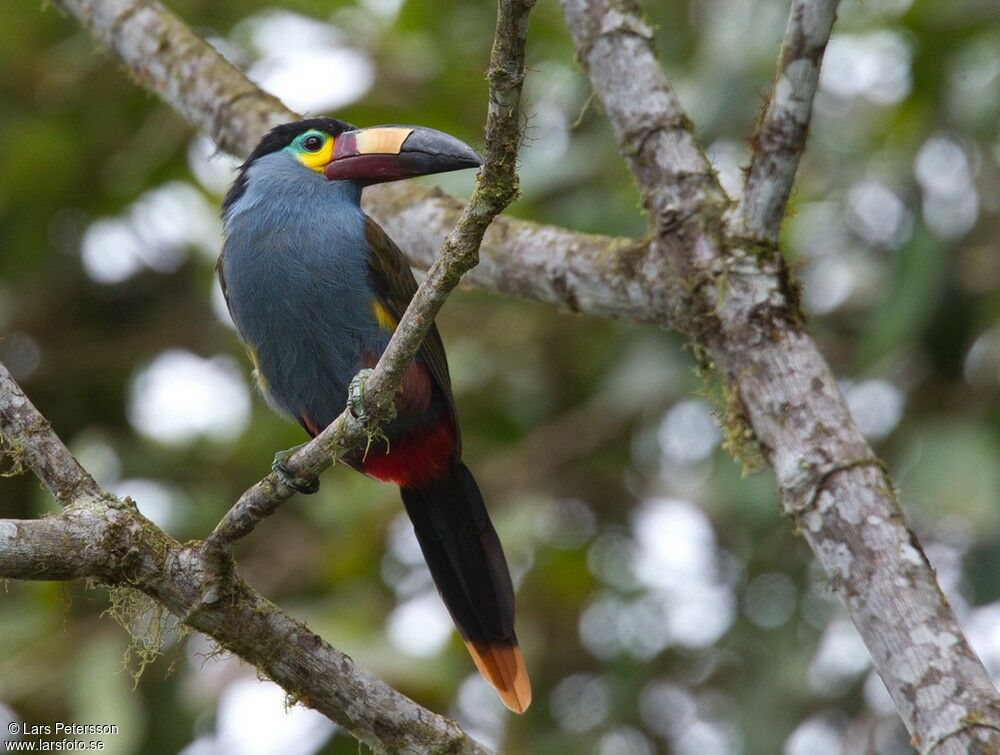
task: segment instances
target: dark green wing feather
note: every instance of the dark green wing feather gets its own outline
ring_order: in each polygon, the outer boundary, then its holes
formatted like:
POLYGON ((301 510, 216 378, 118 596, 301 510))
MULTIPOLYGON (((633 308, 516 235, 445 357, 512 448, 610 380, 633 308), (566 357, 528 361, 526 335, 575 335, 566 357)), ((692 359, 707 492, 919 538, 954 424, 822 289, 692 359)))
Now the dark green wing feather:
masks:
MULTIPOLYGON (((366 216, 365 220, 367 241, 369 246, 369 265, 372 283, 378 299, 395 320, 399 321, 417 289, 417 283, 405 255, 374 220, 366 216)), ((447 400, 451 414, 455 416, 454 402, 444 347, 436 326, 432 324, 431 328, 418 354, 428 369, 436 385, 447 400)))

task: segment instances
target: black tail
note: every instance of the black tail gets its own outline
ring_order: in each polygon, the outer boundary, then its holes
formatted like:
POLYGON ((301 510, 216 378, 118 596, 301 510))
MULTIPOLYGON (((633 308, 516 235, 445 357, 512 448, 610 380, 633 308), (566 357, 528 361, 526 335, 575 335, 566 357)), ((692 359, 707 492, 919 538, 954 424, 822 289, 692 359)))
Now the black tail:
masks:
POLYGON ((521 714, 531 701, 530 684, 514 630, 514 593, 508 568, 499 539, 489 517, 477 485, 468 468, 462 462, 454 462, 446 477, 422 483, 420 487, 401 488, 402 499, 437 588, 481 674, 494 686, 507 707, 521 714))

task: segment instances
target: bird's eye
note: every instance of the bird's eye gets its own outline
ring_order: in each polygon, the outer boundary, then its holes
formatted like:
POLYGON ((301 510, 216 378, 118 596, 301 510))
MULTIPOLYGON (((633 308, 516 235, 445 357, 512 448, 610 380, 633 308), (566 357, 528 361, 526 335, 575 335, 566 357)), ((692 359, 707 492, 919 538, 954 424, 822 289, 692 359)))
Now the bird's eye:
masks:
POLYGON ((318 151, 323 146, 324 140, 320 137, 316 135, 311 135, 304 140, 303 145, 306 150, 313 152, 318 151))

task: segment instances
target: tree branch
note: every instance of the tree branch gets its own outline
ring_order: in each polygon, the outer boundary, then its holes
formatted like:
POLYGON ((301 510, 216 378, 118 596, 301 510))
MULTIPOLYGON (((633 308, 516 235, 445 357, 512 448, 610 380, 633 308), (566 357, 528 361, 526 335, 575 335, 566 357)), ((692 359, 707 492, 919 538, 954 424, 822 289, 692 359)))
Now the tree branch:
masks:
MULTIPOLYGON (((54 4, 75 18, 102 44, 116 53, 137 82, 162 98, 196 128, 208 134, 222 150, 244 158, 270 126, 300 118, 274 97, 261 90, 157 0, 54 0, 54 4)), ((503 217, 486 233, 481 251, 481 263, 465 279, 466 283, 503 294, 533 299, 572 311, 653 323, 670 322, 674 301, 680 297, 666 272, 646 240, 599 236, 503 217)), ((379 222, 416 265, 427 269, 461 214, 464 205, 438 191, 408 182, 371 187, 365 193, 365 209, 379 222)))
MULTIPOLYGON (((0 520, 0 578, 32 580, 68 580, 101 575, 108 569, 109 553, 100 545, 106 521, 85 504, 90 502, 81 501, 80 505, 73 505, 60 516, 50 516, 35 520, 0 520)), ((67 501, 68 506, 76 501, 67 501)))
POLYGON ((770 244, 777 244, 781 221, 792 187, 801 155, 804 151, 822 60, 835 18, 838 0, 793 0, 779 59, 777 73, 770 97, 752 142, 754 148, 741 207, 743 219, 743 233, 746 237, 770 244))
POLYGON ((189 626, 214 638, 221 646, 249 662, 308 707, 316 709, 379 751, 408 753, 445 752, 485 755, 488 751, 450 721, 419 706, 365 670, 253 590, 238 576, 230 559, 208 558, 199 547, 177 543, 138 512, 131 500, 120 501, 93 483, 75 485, 72 497, 62 477, 67 470, 83 470, 14 381, 5 367, 0 363, 0 425, 7 448, 25 460, 67 508, 59 515, 30 521, 0 520, 0 578, 37 579, 69 579, 95 576, 110 585, 136 588, 154 599, 189 626))
POLYGON ((984 745, 1000 752, 1000 699, 984 667, 969 646, 893 493, 893 486, 850 415, 829 368, 802 326, 795 287, 774 244, 747 244, 741 223, 735 228, 726 222, 730 203, 710 171, 681 108, 654 56, 649 29, 630 0, 561 0, 582 63, 615 130, 621 148, 639 184, 645 206, 660 225, 655 243, 693 293, 677 319, 698 348, 705 371, 719 370, 728 399, 726 428, 730 449, 740 458, 760 451, 775 470, 785 512, 794 518, 843 600, 917 747, 924 751, 963 753, 984 745))
POLYGON ((29 400, 4 367, 0 363, 0 387, 4 392, 4 401, 0 402, 0 458, 7 456, 15 473, 27 465, 63 505, 78 501, 98 501, 106 496, 88 472, 66 451, 65 447, 53 433, 47 420, 35 411, 29 400))

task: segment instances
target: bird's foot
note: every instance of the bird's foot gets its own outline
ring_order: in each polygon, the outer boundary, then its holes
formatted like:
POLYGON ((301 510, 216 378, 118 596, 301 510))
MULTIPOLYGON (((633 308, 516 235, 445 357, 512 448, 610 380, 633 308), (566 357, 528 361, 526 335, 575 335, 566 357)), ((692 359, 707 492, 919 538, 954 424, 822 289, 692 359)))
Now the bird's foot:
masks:
POLYGON ((357 373, 351 381, 348 388, 348 400, 347 405, 352 415, 364 425, 368 425, 368 419, 364 403, 364 388, 367 381, 373 372, 373 369, 363 369, 357 373))
POLYGON ((347 406, 351 413, 362 426, 367 436, 367 442, 362 456, 362 460, 366 459, 373 442, 384 442, 388 452, 388 438, 380 425, 385 421, 392 421, 396 416, 396 409, 394 404, 390 403, 385 417, 381 419, 368 413, 365 406, 364 397, 365 386, 373 371, 372 369, 363 369, 356 374, 349 384, 347 406))
POLYGON ((301 494, 307 495, 315 493, 319 490, 320 484, 317 478, 306 479, 298 476, 287 466, 288 458, 307 444, 301 444, 292 448, 276 453, 272 465, 272 470, 284 484, 301 494))

